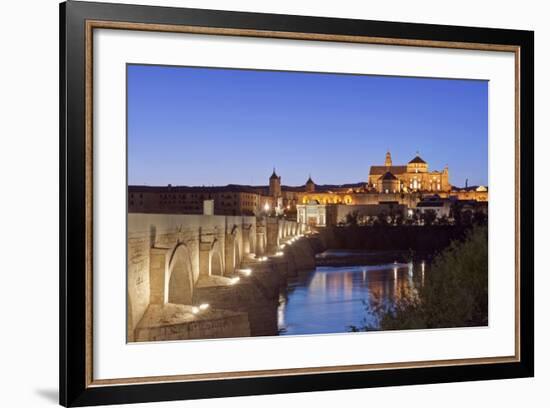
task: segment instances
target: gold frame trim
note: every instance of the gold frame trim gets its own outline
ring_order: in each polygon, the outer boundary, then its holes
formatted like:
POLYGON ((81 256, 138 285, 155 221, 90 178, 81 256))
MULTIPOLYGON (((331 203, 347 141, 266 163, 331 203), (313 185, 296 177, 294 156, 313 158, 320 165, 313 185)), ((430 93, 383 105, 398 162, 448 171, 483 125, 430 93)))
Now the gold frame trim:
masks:
POLYGON ((86 221, 85 245, 86 249, 85 276, 86 290, 86 329, 85 388, 119 385, 234 379, 243 378, 346 372, 433 367, 479 364, 512 363, 521 361, 520 348, 520 152, 520 46, 495 44, 455 42, 386 38, 380 37, 338 35, 241 29, 121 22, 116 21, 86 20, 85 32, 86 59, 85 64, 85 98, 86 104, 85 123, 86 184, 85 189, 86 205, 85 209, 86 221), (420 47, 506 52, 513 52, 515 59, 515 239, 516 246, 515 259, 515 354, 511 356, 388 363, 311 367, 282 369, 208 373, 164 376, 118 378, 112 379, 93 379, 93 372, 93 137, 93 29, 113 29, 212 35, 303 40, 420 47))

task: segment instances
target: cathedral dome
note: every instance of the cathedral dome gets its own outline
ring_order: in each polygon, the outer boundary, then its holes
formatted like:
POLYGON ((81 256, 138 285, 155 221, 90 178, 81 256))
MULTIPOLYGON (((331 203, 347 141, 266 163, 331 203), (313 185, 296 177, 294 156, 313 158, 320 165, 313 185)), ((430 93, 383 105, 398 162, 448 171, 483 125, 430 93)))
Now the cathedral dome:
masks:
POLYGON ((410 161, 409 160, 409 164, 426 164, 426 163, 421 157, 417 155, 410 161))
POLYGON ((379 180, 380 180, 379 187, 379 191, 385 193, 396 193, 400 191, 400 183, 398 178, 393 174, 389 171, 388 171, 382 175, 379 180))

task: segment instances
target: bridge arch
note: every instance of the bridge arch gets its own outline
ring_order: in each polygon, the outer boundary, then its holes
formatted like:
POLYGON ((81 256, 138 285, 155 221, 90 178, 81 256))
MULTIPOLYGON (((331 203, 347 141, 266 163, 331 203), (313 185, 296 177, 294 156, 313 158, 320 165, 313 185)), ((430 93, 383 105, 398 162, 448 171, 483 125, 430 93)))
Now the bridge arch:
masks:
POLYGON ((225 237, 225 273, 229 275, 233 273, 240 263, 240 256, 241 256, 239 243, 240 237, 240 230, 238 226, 234 225, 229 233, 225 237))
POLYGON ((169 303, 186 304, 192 304, 193 287, 194 285, 191 260, 189 248, 183 243, 177 244, 172 253, 170 258, 168 270, 168 283, 167 288, 168 294, 167 298, 169 303))
POLYGON ((223 262, 223 258, 221 252, 219 241, 215 240, 212 245, 209 255, 209 275, 222 276, 224 271, 223 262))

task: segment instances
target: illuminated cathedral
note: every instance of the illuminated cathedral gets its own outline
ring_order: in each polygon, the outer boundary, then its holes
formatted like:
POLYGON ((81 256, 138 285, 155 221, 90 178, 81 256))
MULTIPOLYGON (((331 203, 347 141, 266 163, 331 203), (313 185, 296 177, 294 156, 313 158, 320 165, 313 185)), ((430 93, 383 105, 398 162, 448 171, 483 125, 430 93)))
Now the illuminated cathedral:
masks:
POLYGON ((452 189, 449 180, 448 166, 441 171, 429 171, 428 163, 421 158, 418 154, 405 165, 393 165, 390 151, 386 153, 385 165, 379 165, 371 166, 368 181, 369 186, 381 193, 389 193, 421 191, 434 192, 448 192, 452 189))
POLYGON ((129 197, 128 208, 129 212, 174 213, 200 214, 204 212, 205 202, 209 201, 213 209, 212 213, 223 215, 265 215, 274 213, 280 216, 295 218, 299 221, 322 226, 329 222, 334 222, 350 211, 379 212, 384 208, 416 209, 419 202, 426 198, 433 197, 444 200, 450 199, 467 200, 486 203, 488 199, 488 188, 483 186, 455 187, 449 183, 449 170, 446 166, 442 171, 429 169, 428 163, 417 154, 406 164, 394 165, 389 150, 382 165, 374 165, 369 168, 368 180, 355 183, 336 185, 316 184, 310 174, 304 184, 299 186, 284 185, 275 168, 269 178, 269 184, 257 186, 232 184, 224 186, 199 187, 183 186, 129 186, 129 197))

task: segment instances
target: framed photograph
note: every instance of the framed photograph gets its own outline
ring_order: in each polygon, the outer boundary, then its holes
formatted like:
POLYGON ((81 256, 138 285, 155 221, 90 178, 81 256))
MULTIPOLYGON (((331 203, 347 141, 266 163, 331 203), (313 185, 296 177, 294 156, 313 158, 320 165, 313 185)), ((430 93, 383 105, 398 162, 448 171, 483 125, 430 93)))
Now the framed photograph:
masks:
POLYGON ((60 189, 61 193, 60 258, 60 404, 78 406, 522 377, 534 376, 534 227, 534 32, 525 31, 68 1, 60 5, 60 189))

